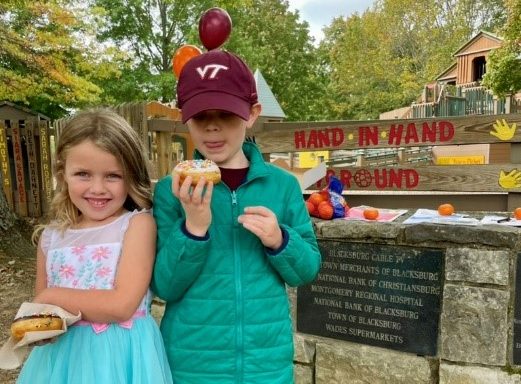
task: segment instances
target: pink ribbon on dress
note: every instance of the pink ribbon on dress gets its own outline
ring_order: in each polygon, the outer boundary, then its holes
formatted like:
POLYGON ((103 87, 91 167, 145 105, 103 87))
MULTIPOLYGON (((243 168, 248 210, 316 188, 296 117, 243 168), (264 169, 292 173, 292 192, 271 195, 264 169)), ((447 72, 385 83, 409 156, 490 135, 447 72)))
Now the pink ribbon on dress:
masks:
MULTIPOLYGON (((88 325, 92 326, 93 330, 97 334, 101 333, 107 330, 112 323, 97 323, 91 322, 84 320, 80 320, 73 325, 88 325)), ((135 312, 133 316, 129 319, 125 321, 113 324, 118 324, 121 328, 131 329, 133 324, 133 319, 143 317, 146 315, 146 310, 140 310, 135 312)))

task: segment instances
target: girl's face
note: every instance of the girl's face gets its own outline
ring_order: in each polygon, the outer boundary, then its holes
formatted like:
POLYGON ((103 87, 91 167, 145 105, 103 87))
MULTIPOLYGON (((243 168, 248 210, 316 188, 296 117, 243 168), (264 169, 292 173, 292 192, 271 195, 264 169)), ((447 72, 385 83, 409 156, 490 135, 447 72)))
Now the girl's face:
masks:
POLYGON ((128 195, 124 181, 122 168, 115 156, 96 146, 91 142, 87 140, 71 148, 66 157, 65 164, 64 177, 72 203, 76 206, 81 213, 77 228, 100 226, 110 222, 122 214, 124 210, 123 205, 128 195))
POLYGON ((204 157, 214 161, 218 166, 226 168, 242 168, 248 165, 247 160, 242 150, 242 145, 244 141, 247 129, 251 128, 257 117, 260 112, 260 104, 252 107, 250 118, 247 122, 234 114, 218 110, 210 110, 204 111, 190 118, 187 123, 193 141, 195 146, 204 157))

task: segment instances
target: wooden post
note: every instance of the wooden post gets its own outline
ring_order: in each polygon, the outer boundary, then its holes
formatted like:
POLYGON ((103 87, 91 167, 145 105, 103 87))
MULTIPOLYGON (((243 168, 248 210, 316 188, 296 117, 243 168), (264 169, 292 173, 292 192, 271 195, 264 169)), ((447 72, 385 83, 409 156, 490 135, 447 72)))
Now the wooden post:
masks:
POLYGON ((9 159, 7 140, 7 128, 3 122, 0 122, 0 170, 2 181, 2 185, 7 201, 9 207, 11 211, 14 211, 14 207, 13 190, 11 170, 10 168, 9 159))
POLYGON ((168 174, 171 170, 172 165, 170 160, 171 150, 171 132, 158 132, 156 137, 157 141, 158 167, 158 171, 157 178, 159 179, 168 174))
POLYGON ((17 200, 18 215, 25 217, 27 216, 27 201, 25 183, 23 160, 20 129, 18 122, 11 121, 11 129, 12 133, 13 147, 15 170, 15 174, 17 197, 16 202, 17 200))
POLYGON ((509 212, 513 212, 516 208, 521 207, 521 194, 519 193, 514 192, 510 192, 508 193, 507 204, 507 211, 509 212))
POLYGON ((29 180, 30 190, 28 202, 29 204, 29 212, 31 217, 41 217, 41 209, 40 186, 38 175, 38 163, 36 154, 36 150, 34 130, 34 121, 26 121, 25 133, 27 142, 27 149, 29 173, 29 180))
POLYGON ((49 130, 48 123, 44 121, 39 121, 40 145, 40 158, 41 166, 40 168, 42 184, 42 190, 43 192, 41 202, 42 213, 48 213, 49 205, 51 201, 53 192, 52 179, 51 156, 49 138, 49 130))
POLYGON ((511 109, 513 100, 512 95, 507 95, 505 98, 505 114, 509 114, 511 113, 511 109))
POLYGON ((137 104, 135 108, 136 112, 135 123, 140 127, 141 135, 143 142, 147 149, 148 153, 149 159, 151 159, 150 146, 151 136, 149 133, 148 127, 147 102, 142 102, 137 104))

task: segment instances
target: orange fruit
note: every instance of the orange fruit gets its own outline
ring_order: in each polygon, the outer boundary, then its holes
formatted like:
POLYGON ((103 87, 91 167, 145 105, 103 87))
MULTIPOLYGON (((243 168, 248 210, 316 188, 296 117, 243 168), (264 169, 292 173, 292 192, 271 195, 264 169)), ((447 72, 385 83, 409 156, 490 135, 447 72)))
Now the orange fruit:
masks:
POLYGON ((364 208, 363 214, 364 218, 368 220, 375 220, 377 219, 379 215, 379 211, 375 208, 366 208, 365 210, 364 208))
POLYGON ((318 214, 317 209, 317 208, 312 202, 308 201, 306 201, 305 203, 309 214, 312 216, 316 216, 318 214))
POLYGON ((317 193, 321 195, 324 199, 325 200, 329 201, 330 197, 330 194, 328 190, 324 189, 317 192, 317 193))
POLYGON ((318 207, 318 211, 319 217, 323 219, 328 220, 333 218, 334 211, 333 207, 331 203, 327 201, 324 201, 320 203, 318 207))
POLYGON ((441 215, 445 216, 449 216, 453 214, 455 211, 454 206, 450 204, 446 203, 447 204, 443 204, 439 205, 438 209, 438 213, 441 215))
POLYGON ((318 207, 318 206, 321 202, 325 201, 325 198, 320 193, 316 192, 314 192, 308 197, 307 201, 311 202, 313 204, 318 207))
POLYGON ((517 207, 514 211, 514 213, 513 213, 516 220, 521 220, 521 207, 517 207))

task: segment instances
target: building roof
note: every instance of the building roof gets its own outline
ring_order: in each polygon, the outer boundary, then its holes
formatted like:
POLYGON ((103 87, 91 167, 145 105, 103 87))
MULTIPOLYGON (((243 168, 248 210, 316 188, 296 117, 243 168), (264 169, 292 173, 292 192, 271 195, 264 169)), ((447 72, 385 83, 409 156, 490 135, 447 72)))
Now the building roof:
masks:
MULTIPOLYGON (((461 56, 468 54, 467 50, 477 41, 480 39, 486 39, 492 42, 492 45, 498 44, 499 45, 503 40, 496 35, 486 31, 481 30, 473 37, 460 47, 453 55, 454 57, 461 56)), ((455 62, 446 69, 436 77, 436 81, 446 81, 453 80, 457 79, 457 62, 455 62)), ((489 51, 490 47, 485 50, 489 51)))
POLYGON ((16 116, 19 118, 24 116, 25 115, 30 115, 35 116, 42 120, 50 120, 50 118, 38 112, 32 110, 23 106, 18 105, 11 102, 5 101, 0 101, 0 109, 9 109, 16 112, 16 116))
POLYGON ((438 81, 442 81, 455 80, 457 77, 457 62, 454 62, 454 63, 437 76, 436 79, 438 81))
POLYGON ((256 82, 259 102, 262 106, 261 116, 263 117, 278 118, 282 119, 286 117, 286 116, 280 105, 271 90, 266 81, 259 70, 257 69, 254 74, 256 82))
POLYGON ((493 41, 494 43, 501 44, 503 40, 502 38, 492 33, 482 30, 460 47, 453 55, 455 57, 464 54, 466 54, 466 50, 474 43, 478 40, 482 38, 484 38, 493 41))

